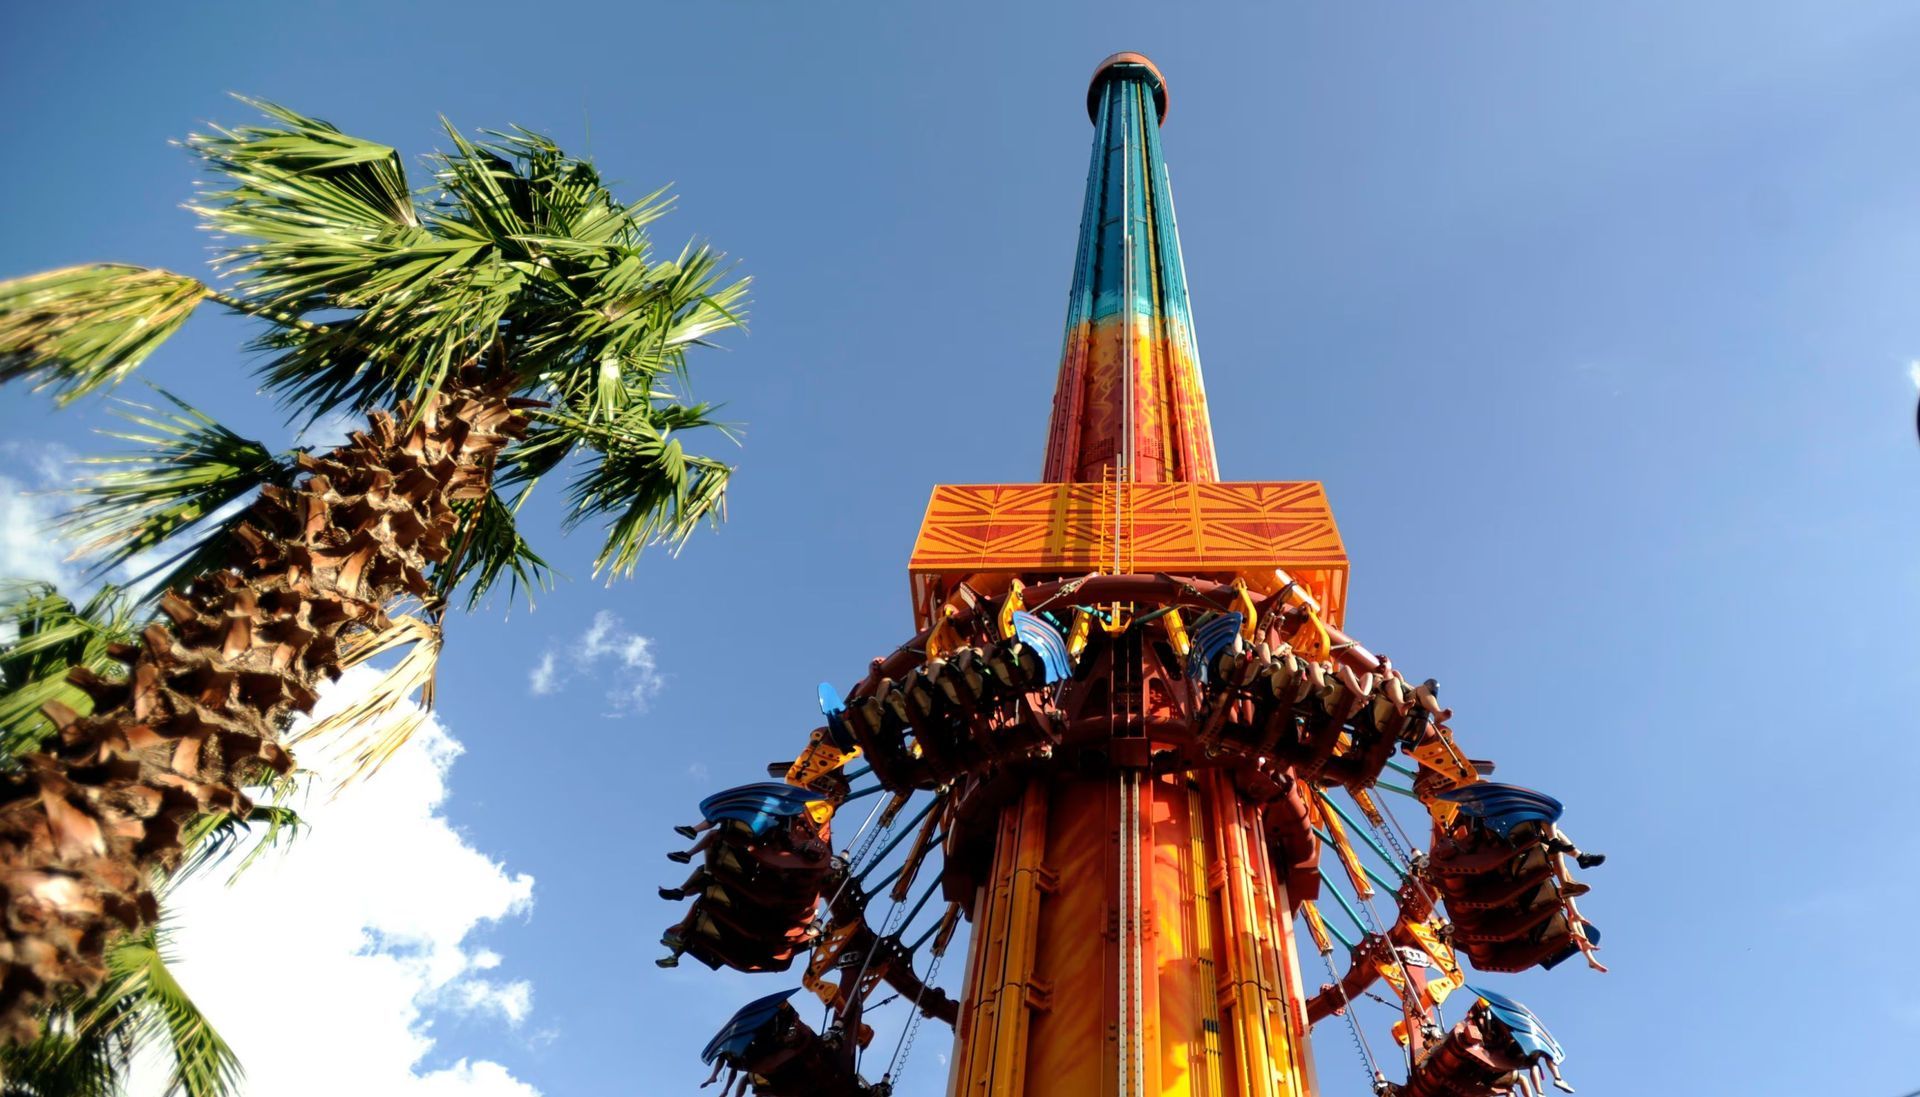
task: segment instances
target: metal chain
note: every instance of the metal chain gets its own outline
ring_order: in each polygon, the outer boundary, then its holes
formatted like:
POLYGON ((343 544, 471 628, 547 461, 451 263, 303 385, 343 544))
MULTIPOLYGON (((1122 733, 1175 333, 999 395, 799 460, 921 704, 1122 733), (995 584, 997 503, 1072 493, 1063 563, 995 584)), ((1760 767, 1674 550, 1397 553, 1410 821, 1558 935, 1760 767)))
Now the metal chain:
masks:
POLYGON ((1339 974, 1335 971, 1330 952, 1322 952, 1321 956, 1333 985, 1340 995, 1349 1027, 1356 1049, 1361 1056, 1368 1083, 1370 1088, 1380 1073, 1354 1012, 1351 1000, 1347 997, 1339 974))
POLYGON ((854 843, 858 843, 858 852, 843 853, 843 857, 847 857, 850 870, 870 850, 873 844, 882 834, 891 830, 892 825, 891 821, 879 830, 872 830, 871 826, 875 818, 890 800, 878 798, 868 816, 854 835, 854 840, 849 845, 848 850, 853 851, 854 843))
POLYGON ((888 800, 879 800, 874 806, 866 820, 856 833, 857 849, 850 843, 849 852, 841 854, 845 864, 845 877, 826 902, 828 910, 858 875, 859 863, 864 860, 875 844, 886 835, 891 833, 899 818, 898 813, 882 827, 870 829, 875 817, 888 800))
MULTIPOLYGON (((883 1076, 883 1082, 896 1085, 911 1053, 923 1015, 919 1008, 921 995, 917 992, 913 1000, 914 1009, 903 1032, 887 1071, 883 1076)), ((945 952, 936 952, 922 983, 922 991, 932 985, 937 977, 945 952)))
MULTIPOLYGON (((903 914, 904 906, 900 900, 893 900, 886 917, 883 921, 881 931, 875 935, 874 942, 867 951, 857 975, 849 982, 843 984, 850 996, 861 994, 860 988, 875 958, 889 937, 895 933, 895 921, 903 914)), ((863 1055, 863 1051, 856 1053, 856 1066, 863 1055)))
MULTIPOLYGON (((1394 965, 1400 969, 1402 985, 1406 987, 1408 995, 1413 993, 1413 983, 1404 958, 1401 954, 1398 946, 1394 943, 1371 899, 1362 895, 1361 899, 1363 912, 1372 926, 1373 931, 1381 937, 1392 956, 1394 965)), ((1407 1065, 1410 1072, 1413 1065, 1411 1038, 1405 1048, 1407 1065)))
POLYGON ((1415 845, 1383 797, 1377 805, 1389 826, 1374 825, 1369 818, 1370 829, 1385 839, 1392 850, 1405 866, 1407 878, 1413 881, 1421 896, 1437 910, 1441 904, 1422 876, 1412 854, 1408 852, 1415 845), (1404 848, 1394 834, 1395 830, 1407 840, 1404 848))
POLYGON ((1401 866, 1410 868, 1413 862, 1410 855, 1392 831, 1400 826, 1397 820, 1392 814, 1390 808, 1382 797, 1376 805, 1383 816, 1390 822, 1392 826, 1382 826, 1368 821, 1371 829, 1385 839, 1389 847, 1399 860, 1401 866))

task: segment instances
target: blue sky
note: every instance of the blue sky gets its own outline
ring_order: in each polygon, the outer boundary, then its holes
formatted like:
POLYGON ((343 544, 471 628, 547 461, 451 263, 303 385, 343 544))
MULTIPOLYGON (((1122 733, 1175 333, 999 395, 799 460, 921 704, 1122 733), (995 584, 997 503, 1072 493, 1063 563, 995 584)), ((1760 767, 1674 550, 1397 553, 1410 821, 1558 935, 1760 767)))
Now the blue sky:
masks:
MULTIPOLYGON (((751 333, 696 361, 696 386, 747 426, 729 524, 609 591, 590 580, 591 538, 547 542, 572 581, 539 602, 455 621, 439 694, 444 746, 410 786, 404 854, 465 864, 464 923, 415 925, 431 893, 362 920, 410 937, 386 953, 411 974, 365 1002, 409 1002, 420 1054, 393 1069, 434 1079, 390 1093, 610 1095, 692 1091, 698 1046, 739 1001, 777 985, 652 968, 671 833, 700 793, 792 753, 811 726, 814 682, 849 682, 910 630, 904 562, 931 484, 1037 477, 1090 137, 1081 96, 1092 65, 1117 48, 1147 51, 1168 74, 1173 106, 1164 132, 1224 476, 1325 480, 1353 560, 1349 630, 1415 677, 1439 677, 1470 751, 1568 802, 1568 831, 1611 856, 1583 907, 1605 930, 1609 976, 1569 967, 1499 980, 1555 1029, 1583 1094, 1900 1094, 1915 1087, 1920 1014, 1906 979, 1920 829, 1909 780, 1920 569, 1911 361, 1920 357, 1920 10, 1898 3, 1263 5, 497 4, 9 7, 0 16, 2 275, 106 258, 198 270, 207 244, 184 211, 194 167, 168 142, 204 120, 245 120, 229 89, 280 100, 412 153, 440 145, 438 113, 469 129, 519 123, 591 152, 634 195, 672 181, 684 200, 659 237, 709 236, 757 279, 751 333), (548 651, 576 672, 537 694, 532 678, 548 651), (591 660, 584 636, 611 613, 591 660)), ((237 325, 198 320, 152 362, 149 376, 231 421, 281 441, 276 416, 245 382, 237 325)), ((42 487, 48 456, 96 448, 97 408, 62 413, 12 390, 0 397, 0 475, 42 487)), ((316 1078, 359 1051, 255 954, 249 971, 280 1010, 276 1050, 316 1078)), ((287 955, 298 956, 340 887, 285 888, 287 955)), ((1343 1032, 1321 1030, 1326 1092, 1365 1092, 1343 1032)), ((943 1038, 922 1037, 905 1093, 937 1094, 943 1038)), ((6 545, 34 558, 16 498, 6 545)))

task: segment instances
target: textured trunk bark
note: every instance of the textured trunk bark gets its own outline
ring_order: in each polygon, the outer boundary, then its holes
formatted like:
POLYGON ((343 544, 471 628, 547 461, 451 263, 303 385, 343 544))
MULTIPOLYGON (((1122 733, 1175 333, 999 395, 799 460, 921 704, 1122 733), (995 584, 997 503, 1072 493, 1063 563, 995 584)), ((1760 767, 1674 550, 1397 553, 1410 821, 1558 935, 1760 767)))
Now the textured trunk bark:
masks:
POLYGON ((148 626, 138 643, 118 653, 130 670, 114 681, 76 670, 73 680, 94 698, 90 716, 51 706, 48 714, 61 729, 57 747, 25 758, 20 774, 0 785, 0 1037, 19 1041, 36 1031, 35 1011, 60 991, 96 987, 108 938, 155 919, 154 875, 178 864, 182 826, 201 813, 246 809, 245 786, 293 765, 279 741, 289 722, 312 707, 320 680, 337 676, 340 641, 355 630, 382 627, 394 599, 428 596, 427 565, 446 558, 456 521, 452 503, 485 495, 499 450, 525 428, 508 379, 469 374, 441 394, 411 428, 408 407, 370 415, 368 428, 326 455, 301 458, 305 474, 293 488, 265 490, 240 524, 229 565, 163 597, 164 621, 148 626))

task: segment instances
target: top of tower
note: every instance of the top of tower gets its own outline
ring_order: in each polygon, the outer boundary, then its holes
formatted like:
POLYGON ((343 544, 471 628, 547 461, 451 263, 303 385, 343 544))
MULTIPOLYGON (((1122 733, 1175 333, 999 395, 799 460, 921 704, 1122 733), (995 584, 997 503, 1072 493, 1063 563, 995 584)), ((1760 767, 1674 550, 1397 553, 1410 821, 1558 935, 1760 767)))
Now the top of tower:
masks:
POLYGON ((1166 80, 1154 63, 1140 53, 1124 52, 1107 57, 1095 70, 1088 94, 1094 137, 1043 476, 1053 482, 1210 482, 1218 479, 1169 179, 1160 144, 1160 124, 1167 110, 1166 80))
POLYGON ((1098 65, 1090 82, 1087 94, 1087 106, 1090 120, 1097 122, 1103 84, 1121 75, 1144 76, 1153 96, 1158 123, 1163 124, 1168 110, 1168 94, 1164 76, 1155 64, 1142 53, 1123 51, 1110 55, 1098 65))
POLYGON ((1344 611, 1348 562, 1323 489, 1319 483, 1286 481, 1222 482, 1219 477, 1159 121, 1167 110, 1166 81, 1155 65, 1139 53, 1117 53, 1097 66, 1089 90, 1092 145, 1041 483, 941 485, 932 494, 909 563, 916 621, 931 630, 951 609, 1051 575, 1079 582, 1091 572, 1157 584, 1161 573, 1224 582, 1239 580, 1258 597, 1303 585, 1319 603, 1323 620, 1337 627, 1344 611))

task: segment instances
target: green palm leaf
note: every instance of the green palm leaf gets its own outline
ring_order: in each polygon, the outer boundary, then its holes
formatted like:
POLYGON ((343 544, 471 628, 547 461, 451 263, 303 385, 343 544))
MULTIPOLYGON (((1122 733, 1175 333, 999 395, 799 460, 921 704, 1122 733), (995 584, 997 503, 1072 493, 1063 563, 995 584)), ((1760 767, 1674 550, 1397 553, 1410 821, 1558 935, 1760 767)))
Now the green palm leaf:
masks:
POLYGON ((0 383, 26 379, 38 389, 52 389, 63 403, 122 380, 183 323, 209 291, 199 280, 165 271, 116 264, 72 267, 0 283, 0 383))
POLYGON ((90 711, 91 699, 67 680, 71 668, 82 667, 110 678, 122 672, 123 664, 110 653, 114 647, 134 641, 140 623, 131 602, 118 587, 104 587, 78 607, 47 583, 0 582, 0 768, 11 764, 17 756, 40 748, 57 729, 41 710, 50 701, 82 713, 90 711))
POLYGON ((78 554, 93 554, 96 571, 104 575, 151 551, 179 547, 132 580, 158 592, 170 589, 223 564, 230 545, 228 530, 243 517, 238 505, 263 485, 290 486, 298 473, 291 454, 275 454, 260 442, 242 437, 170 393, 155 388, 174 407, 171 412, 125 401, 117 413, 140 430, 106 432, 109 436, 143 447, 135 452, 84 459, 102 470, 70 492, 79 500, 60 518, 60 531, 80 544, 78 554))
POLYGON ((124 1097, 120 1081, 132 1059, 132 1047, 118 1032, 123 1026, 104 1016, 102 1024, 84 1034, 72 1032, 70 1021, 63 1015, 52 1020, 40 1036, 28 1043, 0 1046, 0 1097, 124 1097))
MULTIPOLYGON (((168 939, 164 925, 119 938, 107 951, 108 980, 95 1000, 130 999, 137 1004, 125 1021, 133 1046, 157 1046, 167 1049, 172 1066, 167 1097, 230 1097, 238 1092, 242 1071, 236 1055, 198 1008, 171 971, 167 951, 168 939)), ((81 1031, 96 1023, 95 1014, 76 1012, 81 1031)), ((109 1006, 98 1017, 123 1016, 109 1006)))
POLYGON ((630 405, 616 420, 596 422, 555 409, 535 414, 545 428, 531 436, 527 447, 533 459, 527 466, 508 469, 506 481, 536 477, 540 462, 553 460, 553 454, 583 448, 592 454, 568 486, 566 527, 570 529, 597 517, 607 520, 606 536, 595 562, 595 574, 630 575, 644 546, 663 543, 677 550, 704 520, 716 522, 723 516, 725 493, 733 467, 709 457, 688 455, 674 434, 709 426, 725 430, 712 416, 713 406, 659 400, 658 392, 630 405))
POLYGON ((460 522, 451 541, 454 547, 450 560, 436 566, 432 578, 436 598, 447 602, 464 586, 468 610, 479 607, 489 592, 504 579, 508 585, 509 596, 524 591, 531 606, 533 593, 553 588, 554 571, 520 533, 517 522, 517 504, 510 506, 495 491, 480 500, 455 504, 460 522))
MULTIPOLYGON (((244 849, 239 863, 226 880, 230 885, 269 850, 292 844, 309 825, 294 809, 282 803, 256 803, 245 816, 222 812, 201 816, 185 829, 181 843, 189 851, 172 876, 173 881, 181 880, 226 861, 244 849), (253 829, 261 826, 265 830, 256 836, 253 829)), ((284 778, 268 790, 277 799, 290 794, 299 784, 284 778)))
POLYGON ((156 926, 114 939, 105 952, 106 979, 97 991, 83 998, 64 1001, 50 1009, 43 1034, 31 1042, 0 1047, 0 1064, 6 1097, 116 1097, 123 1093, 121 1082, 143 1047, 160 1049, 171 1067, 165 1097, 237 1097, 243 1073, 235 1053, 210 1023, 171 971, 166 928, 156 926))

